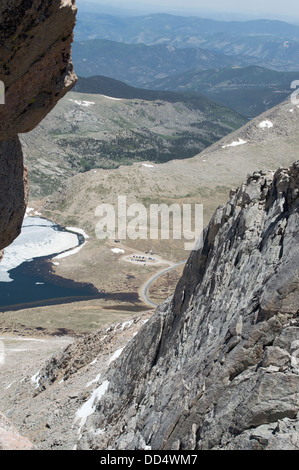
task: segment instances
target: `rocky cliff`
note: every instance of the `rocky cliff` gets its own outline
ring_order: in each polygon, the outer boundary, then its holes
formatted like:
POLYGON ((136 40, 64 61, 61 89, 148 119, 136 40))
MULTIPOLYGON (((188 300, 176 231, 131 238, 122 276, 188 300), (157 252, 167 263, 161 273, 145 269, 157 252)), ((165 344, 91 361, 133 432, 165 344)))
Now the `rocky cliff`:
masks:
POLYGON ((23 164, 23 155, 17 134, 30 131, 45 117, 58 101, 75 83, 76 79, 71 60, 71 46, 76 13, 75 0, 2 0, 0 7, 0 80, 4 84, 5 94, 5 104, 0 104, 0 249, 4 248, 19 234, 25 210, 28 194, 28 184, 26 171, 23 164))
POLYGON ((298 395, 299 389, 299 289, 298 278, 299 254, 298 215, 299 161, 288 169, 280 169, 275 172, 255 172, 238 190, 231 193, 228 205, 218 208, 204 234, 202 246, 191 254, 173 297, 160 307, 128 345, 113 368, 101 378, 98 399, 94 399, 94 412, 88 417, 78 447, 85 449, 146 449, 299 449, 298 395))
POLYGON ((201 244, 191 254, 174 294, 155 312, 86 336, 55 355, 33 377, 16 381, 3 395, 4 410, 23 433, 41 449, 93 449, 214 450, 299 449, 299 394, 299 271, 299 199, 299 161, 289 168, 256 172, 242 185, 231 193, 227 204, 218 208, 204 232, 201 244))

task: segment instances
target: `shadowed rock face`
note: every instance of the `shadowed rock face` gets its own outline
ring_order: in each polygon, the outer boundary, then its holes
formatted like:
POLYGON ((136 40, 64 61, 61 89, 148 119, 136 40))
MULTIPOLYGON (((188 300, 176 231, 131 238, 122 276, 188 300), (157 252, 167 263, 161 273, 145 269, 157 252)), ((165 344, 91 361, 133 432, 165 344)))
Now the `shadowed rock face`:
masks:
POLYGON ((75 21, 76 8, 73 0, 10 0, 1 2, 0 11, 0 78, 5 86, 5 106, 0 106, 0 140, 7 139, 19 134, 30 131, 43 119, 65 93, 71 89, 76 80, 71 61, 71 46, 75 21))
POLYGON ((299 371, 299 216, 299 161, 288 169, 280 169, 276 172, 256 172, 237 191, 233 191, 227 205, 218 209, 204 233, 202 246, 191 254, 173 297, 164 304, 130 342, 114 366, 101 380, 109 383, 108 389, 96 406, 94 414, 88 419, 78 448, 106 449, 145 449, 147 445, 154 449, 298 449, 299 371))
POLYGON ((76 79, 71 60, 71 45, 73 38, 73 29, 75 24, 76 8, 74 0, 2 0, 0 7, 0 79, 5 88, 5 104, 0 104, 0 216, 0 249, 5 247, 14 240, 19 233, 25 210, 28 194, 28 186, 26 171, 23 167, 23 156, 17 135, 32 130, 51 110, 55 105, 75 83, 76 79))
POLYGON ((23 157, 21 145, 18 136, 9 140, 4 141, 0 141, 0 177, 1 181, 0 190, 0 220, 1 242, 1 248, 8 246, 16 237, 20 232, 26 208, 26 203, 28 191, 28 184, 27 171, 23 164, 23 157))

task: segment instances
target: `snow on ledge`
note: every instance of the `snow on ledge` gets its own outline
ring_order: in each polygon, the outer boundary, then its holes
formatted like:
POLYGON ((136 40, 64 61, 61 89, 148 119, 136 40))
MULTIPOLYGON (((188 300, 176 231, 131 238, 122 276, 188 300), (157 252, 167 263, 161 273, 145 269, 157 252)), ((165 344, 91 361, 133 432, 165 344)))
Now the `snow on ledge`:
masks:
POLYGON ((121 354, 124 348, 120 348, 119 350, 115 351, 115 352, 110 358, 108 363, 110 364, 114 361, 119 357, 120 357, 121 354))
POLYGON ((230 144, 229 144, 222 146, 222 148, 233 147, 246 144, 248 142, 242 139, 240 137, 238 141, 234 141, 230 144))
POLYGON ((95 105, 95 102, 82 100, 81 102, 81 100, 77 100, 69 99, 69 101, 73 102, 78 105, 81 106, 88 107, 92 107, 90 106, 95 105))
POLYGON ((101 94, 100 96, 105 98, 108 99, 118 101, 123 101, 123 100, 122 98, 118 98, 112 97, 105 95, 101 94))

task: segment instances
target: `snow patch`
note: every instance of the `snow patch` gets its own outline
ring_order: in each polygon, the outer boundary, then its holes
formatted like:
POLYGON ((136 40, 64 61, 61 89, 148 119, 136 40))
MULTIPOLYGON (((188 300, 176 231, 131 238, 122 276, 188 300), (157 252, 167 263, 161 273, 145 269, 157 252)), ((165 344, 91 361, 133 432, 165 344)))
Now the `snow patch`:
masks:
POLYGON ((73 102, 78 105, 81 106, 88 107, 92 107, 90 106, 95 105, 95 102, 83 100, 77 100, 69 99, 69 101, 73 102))
POLYGON ((15 381, 14 381, 10 383, 5 389, 7 390, 12 386, 15 381))
POLYGON ((121 254, 119 253, 124 254, 125 252, 125 250, 116 248, 111 249, 112 252, 117 254, 121 254))
POLYGON ((133 323, 133 320, 129 320, 131 321, 127 321, 123 323, 122 323, 121 327, 121 331, 123 331, 126 327, 130 327, 133 323))
POLYGON ((121 98, 109 97, 111 96, 103 95, 101 94, 100 96, 105 98, 107 99, 119 101, 120 101, 124 100, 121 98))
POLYGON ((238 141, 234 141, 230 144, 229 144, 222 146, 222 148, 233 147, 246 144, 248 142, 242 139, 240 137, 238 141))
POLYGON ((110 364, 114 361, 119 357, 120 357, 121 354, 124 348, 120 348, 122 349, 117 350, 111 357, 109 360, 109 364, 110 364))
POLYGON ((273 127, 273 123, 272 122, 268 120, 266 120, 262 121, 259 125, 258 124, 259 128, 271 128, 273 127))
POLYGON ((83 229, 75 227, 66 227, 67 232, 68 231, 77 233, 83 235, 85 239, 89 239, 89 235, 87 235, 85 231, 83 229))
POLYGON ((75 423, 80 420, 78 433, 81 438, 81 431, 86 422, 87 418, 94 413, 96 406, 97 402, 104 396, 107 390, 109 385, 109 381, 104 381, 99 387, 95 389, 88 401, 83 404, 77 411, 75 417, 75 423))
POLYGON ((26 210, 24 218, 25 216, 25 218, 29 216, 30 212, 34 211, 34 209, 32 208, 27 207, 26 210))
POLYGON ((71 256, 79 252, 85 244, 84 242, 83 244, 78 247, 68 251, 60 254, 61 255, 58 255, 54 258, 52 258, 56 260, 58 259, 62 259, 66 257, 71 256))
POLYGON ((154 165, 143 163, 142 165, 145 167, 152 168, 154 168, 154 165))
POLYGON ((97 377, 86 384, 86 388, 92 385, 93 384, 98 382, 101 376, 101 373, 100 373, 96 376, 97 377))
POLYGON ((31 382, 34 384, 36 384, 36 388, 40 387, 39 386, 40 372, 39 370, 36 374, 31 377, 31 382))

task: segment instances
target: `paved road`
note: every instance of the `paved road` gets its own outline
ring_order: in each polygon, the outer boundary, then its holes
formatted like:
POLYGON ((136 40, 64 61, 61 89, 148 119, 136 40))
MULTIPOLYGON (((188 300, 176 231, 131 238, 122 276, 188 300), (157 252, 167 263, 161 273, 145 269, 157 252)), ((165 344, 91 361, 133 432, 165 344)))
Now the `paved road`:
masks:
POLYGON ((152 307, 156 308, 158 305, 150 300, 148 296, 148 293, 152 283, 165 274, 170 271, 181 265, 185 264, 187 260, 184 260, 160 271, 154 275, 149 279, 147 281, 142 287, 141 290, 141 295, 143 299, 146 303, 152 307))

